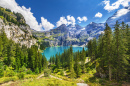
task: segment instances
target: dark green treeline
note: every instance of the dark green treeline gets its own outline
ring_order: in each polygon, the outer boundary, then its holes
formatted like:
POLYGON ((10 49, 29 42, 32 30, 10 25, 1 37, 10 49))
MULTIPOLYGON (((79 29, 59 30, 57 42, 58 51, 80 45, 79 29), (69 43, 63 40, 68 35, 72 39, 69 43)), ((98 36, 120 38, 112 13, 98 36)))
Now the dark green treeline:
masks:
POLYGON ((97 74, 102 75, 106 75, 103 77, 108 77, 110 81, 111 80, 118 80, 116 81, 124 80, 128 80, 130 76, 130 29, 128 25, 126 25, 123 21, 120 25, 117 21, 114 27, 114 31, 112 32, 111 28, 106 23, 106 29, 105 27, 104 33, 99 36, 98 40, 94 39, 89 41, 88 46, 88 54, 91 59, 92 62, 95 61, 97 74))
POLYGON ((48 64, 47 61, 47 60, 44 55, 43 57, 42 54, 38 51, 38 47, 35 45, 31 46, 31 48, 28 48, 25 46, 24 45, 22 46, 19 44, 14 43, 14 41, 8 39, 5 32, 4 33, 4 29, 3 28, 0 32, 0 65, 11 67, 13 67, 13 70, 19 71, 20 68, 24 66, 25 67, 30 69, 35 72, 37 69, 40 73, 44 68, 46 68, 48 64))
POLYGON ((56 55, 51 57, 49 61, 50 65, 50 67, 51 67, 53 71, 55 71, 59 69, 63 69, 68 70, 69 74, 70 72, 69 77, 72 78, 78 77, 83 73, 85 73, 85 60, 88 55, 87 54, 87 50, 86 52, 83 47, 83 50, 80 52, 73 53, 73 50, 71 45, 70 48, 67 50, 63 50, 65 51, 61 54, 56 54, 56 55))

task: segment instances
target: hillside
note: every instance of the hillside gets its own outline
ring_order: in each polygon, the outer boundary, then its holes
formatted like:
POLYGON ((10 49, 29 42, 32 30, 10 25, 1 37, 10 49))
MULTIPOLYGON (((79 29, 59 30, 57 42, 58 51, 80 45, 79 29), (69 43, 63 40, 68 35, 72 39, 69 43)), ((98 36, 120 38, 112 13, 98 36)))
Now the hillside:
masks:
POLYGON ((5 32, 8 38, 13 40, 14 41, 16 42, 14 43, 20 43, 22 45, 26 45, 27 47, 31 47, 31 45, 35 45, 37 41, 35 38, 33 38, 30 27, 26 24, 26 22, 24 18, 20 13, 16 13, 12 12, 8 9, 3 9, 5 8, 0 7, 0 30, 4 29, 5 32))

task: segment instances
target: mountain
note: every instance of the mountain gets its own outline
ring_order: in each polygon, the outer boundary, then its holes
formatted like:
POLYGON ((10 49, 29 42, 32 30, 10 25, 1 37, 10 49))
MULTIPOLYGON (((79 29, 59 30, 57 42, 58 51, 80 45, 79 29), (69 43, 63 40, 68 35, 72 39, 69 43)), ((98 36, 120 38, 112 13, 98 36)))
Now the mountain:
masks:
POLYGON ((27 25, 25 20, 23 16, 19 13, 15 13, 10 11, 9 9, 5 9, 1 7, 0 8, 0 30, 4 30, 4 31, 9 39, 11 39, 16 43, 18 43, 22 45, 26 45, 28 47, 32 47, 30 46, 36 44, 37 40, 34 38, 33 37, 32 32, 31 34, 31 30, 29 26, 30 25, 27 25))
POLYGON ((105 25, 107 22, 109 26, 113 29, 113 27, 117 20, 118 20, 120 24, 123 21, 128 24, 130 24, 130 6, 124 8, 119 10, 110 17, 107 19, 105 23, 98 23, 92 22, 85 27, 81 27, 81 26, 77 24, 73 25, 71 24, 67 26, 64 24, 56 28, 49 31, 43 32, 41 32, 39 36, 39 34, 36 35, 36 32, 34 32, 34 36, 35 34, 36 36, 41 38, 45 41, 48 41, 52 47, 53 45, 55 46, 60 45, 67 46, 72 44, 73 45, 86 45, 86 43, 90 40, 95 37, 96 38, 98 38, 101 33, 104 33, 105 25))
POLYGON ((126 7, 117 11, 117 12, 106 20, 106 24, 107 22, 109 26, 113 27, 117 20, 118 20, 119 23, 123 22, 122 21, 130 25, 130 6, 126 7))

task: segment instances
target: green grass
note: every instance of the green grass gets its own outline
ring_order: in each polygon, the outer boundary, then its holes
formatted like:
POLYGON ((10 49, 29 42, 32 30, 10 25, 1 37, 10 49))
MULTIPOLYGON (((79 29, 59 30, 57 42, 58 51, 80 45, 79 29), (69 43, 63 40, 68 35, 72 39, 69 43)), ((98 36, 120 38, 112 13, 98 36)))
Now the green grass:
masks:
POLYGON ((47 78, 43 77, 45 78, 35 79, 29 79, 25 81, 21 81, 16 85, 19 86, 76 86, 76 83, 68 81, 60 80, 52 78, 47 78))
POLYGON ((10 81, 14 81, 18 80, 18 77, 16 76, 12 76, 14 77, 4 77, 0 78, 0 84, 2 84, 10 81))

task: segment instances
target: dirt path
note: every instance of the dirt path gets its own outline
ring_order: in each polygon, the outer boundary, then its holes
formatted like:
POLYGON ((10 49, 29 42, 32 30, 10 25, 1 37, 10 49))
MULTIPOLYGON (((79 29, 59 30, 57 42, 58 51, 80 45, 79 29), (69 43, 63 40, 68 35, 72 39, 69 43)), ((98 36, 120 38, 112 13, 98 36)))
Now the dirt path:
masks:
POLYGON ((17 83, 19 81, 12 82, 14 81, 9 81, 9 82, 1 84, 0 86, 8 86, 12 84, 17 83))
MULTIPOLYGON (((0 86, 12 86, 16 85, 19 81, 14 81, 16 82, 10 81, 9 82, 1 84, 0 86)), ((77 86, 89 86, 85 83, 77 83, 77 86)), ((56 78, 54 79, 63 80, 60 78, 56 77, 52 75, 49 76, 52 78, 56 78)), ((45 75, 43 74, 42 74, 35 79, 39 79, 43 77, 45 75)))
POLYGON ((43 74, 42 74, 35 79, 37 79, 41 78, 45 75, 43 74))
POLYGON ((77 86, 90 86, 85 83, 77 83, 77 86))
POLYGON ((53 78, 61 80, 63 79, 50 75, 51 78, 53 78))

